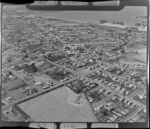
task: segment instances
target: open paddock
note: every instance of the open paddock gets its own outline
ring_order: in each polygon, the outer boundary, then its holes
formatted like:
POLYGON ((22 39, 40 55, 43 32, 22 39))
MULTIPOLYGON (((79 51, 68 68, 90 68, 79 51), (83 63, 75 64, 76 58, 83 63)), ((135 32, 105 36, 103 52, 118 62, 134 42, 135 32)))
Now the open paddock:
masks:
POLYGON ((69 102, 68 100, 71 94, 71 91, 70 94, 68 90, 66 87, 62 87, 55 90, 40 96, 16 105, 21 109, 35 121, 38 122, 56 122, 54 121, 61 122, 98 122, 87 100, 83 98, 81 99, 84 99, 84 103, 82 105, 78 106, 75 105, 69 102))
POLYGON ((2 89, 6 91, 10 91, 19 89, 20 88, 25 86, 27 84, 25 82, 19 79, 15 79, 13 80, 2 84, 2 89))

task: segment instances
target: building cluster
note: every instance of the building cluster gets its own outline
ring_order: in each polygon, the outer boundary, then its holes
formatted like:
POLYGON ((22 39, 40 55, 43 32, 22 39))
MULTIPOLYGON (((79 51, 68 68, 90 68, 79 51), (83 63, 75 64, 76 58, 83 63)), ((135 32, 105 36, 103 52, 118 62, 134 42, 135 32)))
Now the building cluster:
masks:
POLYGON ((2 107, 4 107, 2 114, 2 119, 9 121, 15 120, 18 121, 24 119, 24 121, 30 119, 26 117, 25 113, 18 108, 12 106, 17 105, 17 101, 21 102, 26 99, 39 93, 45 93, 61 86, 65 86, 69 88, 77 94, 85 95, 97 119, 101 122, 122 122, 126 121, 133 122, 142 122, 146 120, 146 73, 146 65, 134 64, 136 65, 131 65, 126 62, 122 63, 120 62, 128 57, 136 56, 139 52, 132 50, 147 46, 147 38, 146 31, 133 28, 123 28, 111 27, 97 24, 76 22, 51 18, 46 18, 38 16, 28 15, 10 15, 5 17, 4 18, 2 24, 2 48, 3 56, 9 55, 12 59, 8 59, 7 63, 2 63, 4 67, 2 70, 2 107), (11 55, 9 51, 16 53, 20 53, 11 55), (17 112, 21 112, 21 114, 17 112))
POLYGON ((38 89, 35 87, 31 85, 28 84, 30 83, 26 83, 23 79, 19 78, 19 76, 17 76, 12 72, 8 71, 5 67, 5 70, 3 67, 2 78, 3 78, 2 83, 2 105, 7 105, 15 101, 26 97, 34 94, 38 92, 38 89))
POLYGON ((146 121, 147 116, 146 111, 146 109, 142 109, 142 110, 135 115, 135 116, 128 120, 128 122, 141 122, 141 123, 146 121))
POLYGON ((16 79, 16 75, 15 77, 11 72, 6 70, 3 68, 2 69, 2 83, 12 80, 16 79))
POLYGON ((92 73, 86 77, 90 78, 95 81, 100 83, 106 87, 115 91, 118 92, 118 93, 123 95, 126 96, 132 93, 139 88, 138 87, 137 85, 130 82, 126 82, 125 78, 123 81, 122 77, 113 75, 112 74, 105 71, 98 71, 94 73, 92 73))
POLYGON ((92 83, 88 80, 85 78, 81 78, 65 85, 68 87, 76 93, 79 94, 86 93, 90 90, 96 87, 98 87, 98 84, 96 83, 92 83))
POLYGON ((45 74, 49 76, 53 79, 61 82, 71 79, 71 78, 75 76, 70 72, 69 72, 64 69, 58 67, 54 67, 53 71, 46 71, 46 73, 45 74))
POLYGON ((100 122, 120 122, 126 118, 130 113, 132 113, 137 110, 140 106, 133 102, 117 95, 115 95, 113 96, 107 100, 104 102, 106 103, 104 103, 99 106, 94 107, 94 111, 96 115, 96 116, 100 122))

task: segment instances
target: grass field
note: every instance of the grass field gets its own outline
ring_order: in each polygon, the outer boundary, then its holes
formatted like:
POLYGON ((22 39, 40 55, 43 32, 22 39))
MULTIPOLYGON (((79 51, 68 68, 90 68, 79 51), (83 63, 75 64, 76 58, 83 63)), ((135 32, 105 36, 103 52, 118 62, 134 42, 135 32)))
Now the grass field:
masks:
POLYGON ((20 88, 25 86, 26 85, 25 82, 21 81, 23 80, 17 79, 15 79, 13 80, 2 84, 2 89, 6 90, 4 91, 9 91, 16 90, 20 88))
POLYGON ((73 97, 69 95, 72 92, 68 93, 68 89, 66 87, 62 87, 55 90, 43 95, 30 100, 22 103, 18 105, 24 112, 37 122, 55 122, 53 121, 62 122, 97 122, 97 120, 95 116, 92 111, 91 106, 90 108, 89 104, 86 99, 84 100, 85 102, 81 104, 83 105, 77 106, 68 102, 68 97, 73 97))
POLYGON ((133 56, 129 57, 131 56, 127 57, 127 60, 123 61, 124 60, 120 61, 121 63, 130 64, 139 64, 143 65, 146 64, 147 60, 147 53, 146 48, 141 48, 143 49, 139 49, 135 50, 139 53, 137 55, 133 56))
POLYGON ((20 89, 14 90, 8 93, 8 94, 16 100, 23 98, 27 96, 23 91, 21 87, 20 89))
POLYGON ((137 51, 138 53, 139 54, 133 57, 135 61, 136 60, 140 62, 141 60, 141 62, 145 62, 146 64, 147 58, 146 48, 142 48, 144 49, 138 49, 137 51))
POLYGON ((45 82, 43 81, 51 80, 48 76, 44 75, 38 76, 33 75, 34 77, 34 81, 37 82, 45 82))

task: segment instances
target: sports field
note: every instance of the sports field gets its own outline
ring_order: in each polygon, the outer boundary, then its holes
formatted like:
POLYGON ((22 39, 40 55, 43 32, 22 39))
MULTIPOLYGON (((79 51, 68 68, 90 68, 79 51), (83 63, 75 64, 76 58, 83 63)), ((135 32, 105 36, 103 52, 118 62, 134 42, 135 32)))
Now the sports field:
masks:
POLYGON ((53 121, 62 122, 98 122, 89 104, 85 98, 81 98, 81 104, 78 106, 75 104, 69 102, 68 100, 74 96, 76 96, 73 92, 69 91, 66 87, 62 87, 55 90, 40 96, 22 103, 18 105, 24 112, 37 122, 55 122, 53 121))

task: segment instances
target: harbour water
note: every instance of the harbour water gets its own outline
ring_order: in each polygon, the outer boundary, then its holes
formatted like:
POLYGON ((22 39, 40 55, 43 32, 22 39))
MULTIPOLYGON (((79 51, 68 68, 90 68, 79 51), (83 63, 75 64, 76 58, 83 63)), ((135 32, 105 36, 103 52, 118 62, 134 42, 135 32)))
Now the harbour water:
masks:
MULTIPOLYGON (((100 20, 106 20, 109 22, 117 21, 122 22, 124 22, 125 25, 130 26, 134 25, 136 23, 144 21, 146 22, 147 19, 141 17, 147 16, 147 8, 145 7, 126 7, 123 9, 119 11, 79 11, 81 10, 75 11, 38 11, 28 10, 25 6, 21 5, 16 5, 18 6, 12 6, 11 9, 13 10, 17 10, 17 11, 20 15, 21 13, 23 14, 28 13, 32 15, 47 17, 53 17, 61 19, 61 18, 69 20, 78 21, 88 22, 95 23, 99 23, 100 20)), ((3 12, 7 11, 8 8, 6 6, 3 10, 3 12)))

